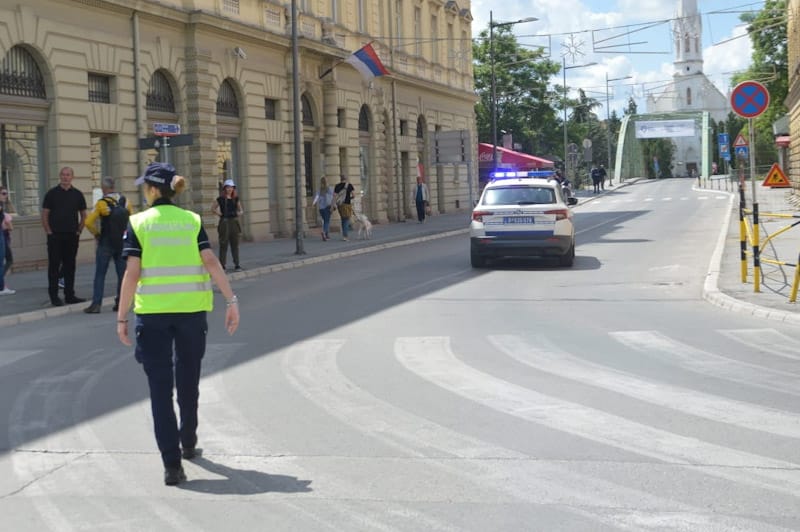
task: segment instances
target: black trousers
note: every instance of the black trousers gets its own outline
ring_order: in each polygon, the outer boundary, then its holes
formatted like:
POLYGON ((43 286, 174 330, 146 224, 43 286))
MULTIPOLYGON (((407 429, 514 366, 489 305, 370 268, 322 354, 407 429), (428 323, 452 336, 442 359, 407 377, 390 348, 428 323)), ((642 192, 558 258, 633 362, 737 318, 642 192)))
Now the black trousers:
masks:
POLYGON ((174 467, 181 465, 181 448, 194 448, 197 441, 199 387, 201 372, 201 362, 206 350, 207 323, 206 312, 136 315, 136 342, 135 357, 142 365, 148 380, 156 441, 165 467, 174 467), (173 389, 177 392, 180 420, 176 415, 173 404, 173 389))
POLYGON ((64 279, 64 293, 66 300, 75 297, 74 285, 76 266, 76 257, 78 249, 79 237, 75 232, 55 233, 47 236, 48 268, 48 292, 52 301, 58 298, 58 286, 59 272, 64 279))

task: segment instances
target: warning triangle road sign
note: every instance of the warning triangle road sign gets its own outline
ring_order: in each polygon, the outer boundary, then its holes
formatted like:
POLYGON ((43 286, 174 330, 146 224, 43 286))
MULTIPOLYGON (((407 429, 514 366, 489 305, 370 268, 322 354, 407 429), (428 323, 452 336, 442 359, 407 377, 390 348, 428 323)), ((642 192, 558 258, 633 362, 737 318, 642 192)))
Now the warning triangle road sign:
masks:
POLYGON ((770 169, 765 179, 761 185, 774 188, 783 188, 792 187, 786 176, 778 164, 774 163, 770 169))
POLYGON ((739 133, 735 139, 733 145, 734 147, 738 147, 749 146, 749 142, 745 139, 741 133, 739 133))

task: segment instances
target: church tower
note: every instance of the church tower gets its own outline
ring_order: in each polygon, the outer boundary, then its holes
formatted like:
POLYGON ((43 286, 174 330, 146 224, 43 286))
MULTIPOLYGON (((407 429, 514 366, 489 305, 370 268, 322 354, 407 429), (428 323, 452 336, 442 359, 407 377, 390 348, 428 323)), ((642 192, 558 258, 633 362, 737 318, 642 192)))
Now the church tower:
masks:
POLYGON ((673 27, 673 33, 675 41, 675 77, 701 74, 703 70, 702 45, 702 20, 698 12, 696 0, 679 0, 678 11, 673 27))

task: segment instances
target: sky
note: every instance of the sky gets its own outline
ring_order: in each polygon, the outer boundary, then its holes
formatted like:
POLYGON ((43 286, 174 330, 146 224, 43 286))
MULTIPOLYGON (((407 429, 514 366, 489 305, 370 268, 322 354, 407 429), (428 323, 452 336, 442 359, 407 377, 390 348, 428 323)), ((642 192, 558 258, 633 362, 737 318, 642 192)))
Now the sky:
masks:
MULTIPOLYGON (((550 54, 551 59, 561 64, 564 53, 568 67, 566 85, 572 89, 583 88, 589 96, 600 100, 604 106, 596 110, 601 116, 605 115, 606 75, 609 80, 631 76, 629 80, 609 81, 609 109, 621 116, 630 96, 635 98, 639 112, 646 112, 646 95, 653 92, 658 94, 671 79, 674 71, 671 22, 663 22, 675 18, 680 0, 502 0, 473 0, 470 7, 473 18, 472 33, 475 38, 489 25, 490 11, 494 23, 514 21, 535 16, 539 21, 516 24, 511 28, 522 46, 533 48, 543 46, 550 54), (614 46, 610 51, 596 51, 599 46, 614 46), (583 67, 575 66, 593 62, 597 65, 583 67)), ((759 11, 765 3, 743 0, 696 0, 702 20, 703 71, 725 96, 729 95, 731 73, 745 69, 750 65, 752 49, 745 27, 739 18, 742 11, 759 11)), ((561 72, 552 80, 554 84, 561 85, 563 81, 561 72)))

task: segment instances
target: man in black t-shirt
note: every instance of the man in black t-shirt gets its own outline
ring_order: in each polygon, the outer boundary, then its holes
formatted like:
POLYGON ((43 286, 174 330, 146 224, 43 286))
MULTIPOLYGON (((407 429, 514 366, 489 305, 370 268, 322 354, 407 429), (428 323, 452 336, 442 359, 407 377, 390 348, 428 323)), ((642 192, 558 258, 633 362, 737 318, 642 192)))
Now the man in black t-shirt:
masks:
POLYGON ((49 190, 45 195, 42 206, 41 221, 47 236, 48 268, 48 292, 53 306, 63 306, 65 302, 69 304, 85 302, 83 298, 76 297, 74 287, 76 260, 80 235, 84 227, 87 207, 84 195, 71 185, 74 175, 73 168, 63 167, 59 174, 59 185, 49 190), (63 302, 58 296, 58 287, 59 270, 64 279, 64 289, 65 299, 63 302))

